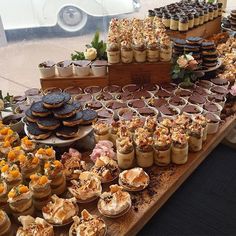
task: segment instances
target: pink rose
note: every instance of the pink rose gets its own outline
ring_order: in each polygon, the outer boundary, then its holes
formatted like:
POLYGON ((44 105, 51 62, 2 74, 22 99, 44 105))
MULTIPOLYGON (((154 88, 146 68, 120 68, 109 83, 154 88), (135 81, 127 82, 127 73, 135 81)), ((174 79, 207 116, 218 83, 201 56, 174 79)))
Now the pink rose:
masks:
POLYGON ((198 62, 195 60, 191 60, 190 62, 189 60, 188 67, 189 69, 193 70, 197 68, 198 62))
POLYGON ((182 56, 178 58, 177 62, 180 68, 185 68, 188 64, 188 62, 186 58, 184 57, 186 56, 182 56))

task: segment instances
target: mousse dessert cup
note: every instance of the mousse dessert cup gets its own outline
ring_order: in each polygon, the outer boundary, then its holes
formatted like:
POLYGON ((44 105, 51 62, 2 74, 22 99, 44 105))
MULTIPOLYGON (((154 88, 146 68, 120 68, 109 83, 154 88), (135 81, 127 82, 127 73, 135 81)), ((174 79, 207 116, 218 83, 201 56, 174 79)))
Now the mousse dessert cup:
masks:
POLYGON ((219 129, 219 125, 221 120, 220 117, 213 113, 209 113, 209 112, 205 114, 205 116, 207 120, 208 124, 207 129, 207 134, 213 134, 217 133, 218 129, 219 129))
POLYGON ((106 75, 107 73, 107 61, 103 60, 95 60, 91 65, 92 71, 94 76, 101 77, 106 75))
POLYGON ((134 40, 133 48, 134 56, 134 60, 139 63, 145 62, 146 60, 147 52, 145 43, 143 39, 143 36, 140 34, 138 34, 134 40))
POLYGON ((200 124, 196 122, 193 122, 187 126, 187 132, 189 137, 188 141, 189 149, 190 152, 197 152, 201 150, 202 149, 203 137, 203 128, 200 124))
POLYGON ((187 134, 176 131, 177 132, 173 132, 171 136, 172 141, 171 156, 172 163, 177 164, 184 164, 187 162, 188 158, 188 138, 187 134))
POLYGON ((159 61, 160 57, 160 50, 159 46, 157 42, 157 40, 154 36, 150 38, 147 43, 147 61, 150 62, 155 62, 159 61))
POLYGON ((187 101, 183 98, 179 96, 173 96, 168 100, 168 104, 171 106, 176 107, 181 111, 182 111, 182 109, 187 103, 187 101))
POLYGON ((155 132, 154 133, 153 139, 154 157, 154 163, 159 166, 165 166, 171 163, 171 137, 168 135, 161 133, 160 134, 158 130, 155 132))
POLYGON ((67 61, 62 61, 58 63, 57 64, 57 70, 60 77, 69 77, 73 75, 73 65, 72 61, 66 60, 67 61))
POLYGON ((161 106, 159 109, 161 116, 165 118, 175 119, 180 113, 180 109, 176 107, 169 105, 163 105, 165 106, 161 106))
POLYGON ((90 65, 91 61, 85 60, 81 60, 79 61, 75 61, 73 62, 74 66, 75 74, 80 77, 81 76, 86 76, 90 75, 90 65))
MULTIPOLYGON (((108 63, 112 64, 116 64, 120 62, 120 56, 121 52, 120 51, 120 47, 118 43, 113 40, 113 42, 110 42, 108 39, 107 46, 107 55, 108 63)), ((115 40, 117 40, 116 38, 115 40)))
POLYGON ((187 105, 183 107, 182 111, 184 115, 191 117, 191 118, 197 115, 198 115, 202 114, 203 110, 200 106, 196 105, 187 104, 187 105))
POLYGON ((205 113, 210 112, 215 114, 219 116, 221 115, 221 111, 223 110, 222 106, 217 103, 212 102, 208 102, 206 103, 205 103, 203 107, 204 111, 203 112, 205 113))
POLYGON ((121 59, 122 63, 127 63, 125 64, 133 62, 133 59, 134 55, 131 43, 127 40, 125 40, 121 42, 121 59))
POLYGON ((134 149, 133 143, 131 138, 129 137, 125 137, 120 140, 119 145, 117 148, 117 156, 118 166, 122 169, 128 169, 133 167, 135 158, 134 149))
POLYGON ((40 73, 42 78, 47 78, 56 76, 55 75, 55 63, 51 61, 47 61, 40 63, 38 66, 40 73))
POLYGON ((164 35, 160 38, 160 61, 166 62, 171 61, 172 55, 172 46, 171 41, 169 37, 170 36, 164 35))

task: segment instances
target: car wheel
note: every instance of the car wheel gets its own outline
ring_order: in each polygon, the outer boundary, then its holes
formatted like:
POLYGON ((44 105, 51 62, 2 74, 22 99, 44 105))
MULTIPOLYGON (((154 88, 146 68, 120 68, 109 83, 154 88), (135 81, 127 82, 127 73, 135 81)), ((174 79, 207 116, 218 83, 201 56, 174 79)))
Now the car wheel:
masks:
POLYGON ((84 12, 78 8, 73 6, 66 6, 61 9, 58 15, 58 23, 59 27, 68 32, 76 32, 82 29, 86 24, 88 19, 88 15, 84 12))

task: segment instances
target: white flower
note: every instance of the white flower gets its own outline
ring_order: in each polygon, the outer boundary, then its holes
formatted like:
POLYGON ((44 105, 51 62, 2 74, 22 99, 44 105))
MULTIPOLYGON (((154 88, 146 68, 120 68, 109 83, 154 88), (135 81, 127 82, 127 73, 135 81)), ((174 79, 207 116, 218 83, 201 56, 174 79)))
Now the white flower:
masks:
POLYGON ((193 56, 189 54, 185 55, 185 56, 188 62, 192 60, 194 60, 193 56))
POLYGON ((0 110, 1 112, 4 108, 4 103, 2 99, 0 99, 0 110))
POLYGON ((180 57, 179 57, 177 61, 178 64, 180 68, 185 68, 187 66, 188 62, 184 55, 180 57))
POLYGON ((91 60, 91 61, 96 59, 97 55, 97 50, 94 48, 88 48, 84 53, 85 59, 90 60, 91 60))

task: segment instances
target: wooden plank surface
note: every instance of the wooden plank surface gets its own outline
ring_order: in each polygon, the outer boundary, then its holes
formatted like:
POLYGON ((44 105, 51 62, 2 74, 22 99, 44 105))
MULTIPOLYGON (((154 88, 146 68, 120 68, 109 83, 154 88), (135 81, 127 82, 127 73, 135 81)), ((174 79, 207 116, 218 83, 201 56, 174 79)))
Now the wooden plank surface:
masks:
MULTIPOLYGON (((208 138, 201 151, 196 153, 190 153, 188 162, 183 165, 172 165, 165 167, 154 166, 146 170, 150 176, 150 185, 143 191, 131 194, 132 198, 132 209, 125 215, 116 219, 111 219, 102 217, 108 226, 107 236, 131 236, 137 234, 158 210, 192 173, 204 160, 211 152, 222 140, 227 134, 236 124, 235 116, 229 118, 223 123, 220 126, 218 133, 213 135, 208 135, 208 138)), ((96 205, 97 205, 97 200, 96 202, 85 204, 79 204, 80 210, 81 211, 85 208, 94 214, 99 215, 96 205)), ((59 227, 55 228, 55 236, 64 236, 68 235, 69 226, 65 227, 59 227)), ((103 186, 103 190, 108 189, 109 185, 108 184, 103 186)), ((17 226, 14 223, 13 227, 15 231, 17 226)), ((117 184, 117 181, 113 182, 117 184)))
POLYGON ((212 36, 214 34, 220 33, 221 31, 221 17, 217 17, 217 18, 202 25, 194 28, 186 32, 182 32, 169 30, 167 32, 168 35, 173 38, 180 38, 184 39, 190 37, 199 37, 208 38, 212 36))

